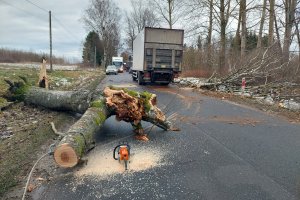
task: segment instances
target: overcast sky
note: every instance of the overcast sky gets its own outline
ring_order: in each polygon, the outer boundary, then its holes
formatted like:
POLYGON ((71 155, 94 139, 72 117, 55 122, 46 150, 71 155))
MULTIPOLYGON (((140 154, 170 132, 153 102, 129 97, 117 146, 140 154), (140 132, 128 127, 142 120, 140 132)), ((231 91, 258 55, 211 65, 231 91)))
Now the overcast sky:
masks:
MULTIPOLYGON (((82 44, 87 34, 83 24, 80 20, 85 10, 89 4, 89 0, 29 0, 30 2, 23 0, 0 0, 0 48, 6 48, 38 52, 36 53, 43 52, 49 53, 49 15, 48 11, 51 10, 52 14, 52 26, 53 54, 58 56, 65 57, 69 59, 74 59, 81 60, 82 48, 82 44), (37 5, 36 6, 30 3, 31 2, 37 5)), ((130 10, 130 0, 114 0, 123 11, 130 10)))

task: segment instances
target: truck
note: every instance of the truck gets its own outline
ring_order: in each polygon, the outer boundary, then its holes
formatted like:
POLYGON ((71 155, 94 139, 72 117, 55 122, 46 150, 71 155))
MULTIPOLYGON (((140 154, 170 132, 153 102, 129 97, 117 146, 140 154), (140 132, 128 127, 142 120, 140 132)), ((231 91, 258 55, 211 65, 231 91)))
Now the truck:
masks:
POLYGON ((123 57, 112 57, 112 65, 115 65, 117 67, 118 71, 119 72, 123 72, 123 57))
POLYGON ((180 29, 173 29, 157 28, 145 27, 136 37, 133 42, 133 55, 132 76, 132 80, 137 81, 140 86, 146 83, 157 83, 167 85, 171 82, 178 77, 182 67, 183 43, 184 34, 184 30, 180 29))

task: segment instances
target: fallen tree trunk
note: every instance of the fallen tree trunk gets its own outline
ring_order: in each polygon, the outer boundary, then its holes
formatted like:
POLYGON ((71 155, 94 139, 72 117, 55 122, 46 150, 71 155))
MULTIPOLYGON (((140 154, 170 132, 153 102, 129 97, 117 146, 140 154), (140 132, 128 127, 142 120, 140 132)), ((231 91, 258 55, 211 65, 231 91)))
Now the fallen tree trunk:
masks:
POLYGON ((92 103, 92 105, 75 124, 72 125, 69 130, 65 133, 63 138, 57 146, 54 153, 54 158, 57 164, 62 167, 73 167, 78 164, 79 161, 82 156, 85 155, 86 151, 90 149, 95 143, 94 139, 94 135, 101 127, 106 119, 111 115, 111 111, 105 106, 105 99, 99 100, 92 103))
POLYGON ((92 97, 91 91, 87 90, 71 91, 61 91, 47 90, 43 88, 34 87, 30 87, 26 92, 26 93, 24 101, 29 104, 32 104, 42 106, 50 109, 62 111, 70 111, 83 114, 88 108, 90 104, 91 100, 91 95, 92 97))
POLYGON ((28 104, 31 104, 40 106, 55 110, 62 111, 70 111, 83 114, 89 107, 92 100, 93 94, 101 79, 101 77, 96 78, 87 80, 85 82, 79 90, 75 91, 67 91, 45 90, 47 89, 31 86, 30 86, 26 78, 20 76, 21 81, 13 82, 9 80, 4 80, 10 85, 4 97, 11 101, 23 101, 28 104))
POLYGON ((165 130, 171 130, 171 123, 166 118, 164 114, 156 105, 156 95, 146 92, 137 92, 123 88, 107 87, 104 89, 103 94, 93 94, 96 90, 88 90, 82 89, 78 91, 60 91, 46 90, 41 88, 31 87, 26 84, 18 82, 14 83, 7 81, 10 86, 9 91, 10 97, 20 100, 23 100, 28 103, 37 105, 56 110, 66 110, 85 114, 74 124, 73 124, 67 132, 62 134, 63 138, 57 146, 54 152, 54 158, 57 164, 62 167, 74 167, 90 147, 94 145, 94 135, 101 127, 106 119, 112 115, 116 115, 116 119, 125 121, 131 123, 133 127, 138 139, 148 140, 141 124, 142 120, 150 122, 165 130), (92 101, 92 95, 95 100, 92 101))
POLYGON ((107 87, 104 91, 105 98, 101 97, 95 101, 92 102, 91 106, 84 114, 67 132, 64 137, 57 146, 54 153, 54 157, 57 164, 62 167, 73 167, 78 164, 79 161, 88 149, 94 145, 94 135, 101 127, 106 119, 112 115, 116 115, 116 119, 125 121, 131 123, 135 130, 134 131, 136 134, 144 136, 144 132, 141 123, 142 120, 150 122, 165 130, 171 129, 171 123, 166 118, 156 105, 156 95, 147 92, 139 93, 134 91, 130 91, 126 89, 112 88, 107 87))

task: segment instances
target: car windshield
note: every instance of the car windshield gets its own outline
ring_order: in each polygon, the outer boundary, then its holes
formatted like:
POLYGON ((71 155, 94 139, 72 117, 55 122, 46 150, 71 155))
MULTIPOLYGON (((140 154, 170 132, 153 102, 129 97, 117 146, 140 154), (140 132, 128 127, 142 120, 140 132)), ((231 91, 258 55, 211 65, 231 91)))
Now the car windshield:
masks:
POLYGON ((122 62, 113 62, 114 65, 118 67, 120 67, 122 64, 122 62))
POLYGON ((111 65, 106 68, 108 69, 116 69, 116 67, 112 65, 111 65))

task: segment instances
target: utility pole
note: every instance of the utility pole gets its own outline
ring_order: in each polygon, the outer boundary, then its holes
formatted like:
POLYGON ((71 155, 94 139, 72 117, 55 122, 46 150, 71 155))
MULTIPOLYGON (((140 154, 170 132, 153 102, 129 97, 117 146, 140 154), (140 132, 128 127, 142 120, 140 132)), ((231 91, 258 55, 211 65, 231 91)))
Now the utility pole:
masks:
POLYGON ((53 71, 52 64, 52 33, 51 18, 51 11, 49 11, 49 27, 50 41, 50 71, 53 71))
POLYGON ((96 46, 95 44, 94 57, 94 68, 96 68, 96 46))

